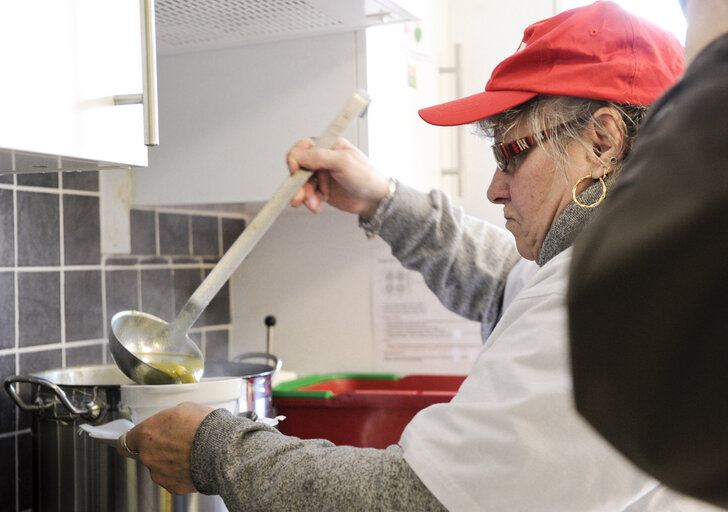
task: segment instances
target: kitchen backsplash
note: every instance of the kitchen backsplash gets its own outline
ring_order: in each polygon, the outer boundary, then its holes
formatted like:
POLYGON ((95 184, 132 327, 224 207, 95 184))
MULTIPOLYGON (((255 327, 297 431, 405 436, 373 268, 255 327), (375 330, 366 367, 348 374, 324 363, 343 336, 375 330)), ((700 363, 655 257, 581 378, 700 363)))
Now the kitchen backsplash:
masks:
MULTIPOLYGON (((173 318, 215 263, 245 227, 245 220, 233 214, 137 209, 131 211, 131 255, 105 255, 100 253, 99 182, 97 171, 56 173, 0 175, 0 382, 10 375, 22 375, 47 369, 113 362, 107 348, 109 322, 115 311, 138 309, 168 320, 173 318)), ((32 505, 30 414, 19 411, 3 389, 0 393, 0 512, 29 510, 32 505)), ((209 360, 229 359, 230 295, 227 284, 203 313, 191 331, 191 337, 198 343, 209 360)))

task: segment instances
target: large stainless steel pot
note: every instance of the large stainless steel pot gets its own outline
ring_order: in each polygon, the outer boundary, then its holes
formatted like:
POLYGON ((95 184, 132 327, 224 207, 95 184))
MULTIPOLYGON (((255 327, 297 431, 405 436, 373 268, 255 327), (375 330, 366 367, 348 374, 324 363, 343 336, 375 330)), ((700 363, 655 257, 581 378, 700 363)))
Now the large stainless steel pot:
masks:
POLYGON ((135 499, 129 499, 137 486, 135 461, 120 457, 112 446, 100 443, 86 435, 79 435, 77 427, 84 423, 98 425, 121 417, 119 409, 120 386, 131 382, 114 366, 89 366, 64 370, 52 370, 25 376, 10 377, 4 381, 5 388, 21 409, 32 412, 33 494, 33 511, 76 511, 89 510, 112 511, 138 510, 135 499))
POLYGON ((272 405, 272 377, 282 368, 282 361, 272 354, 265 352, 252 352, 242 354, 234 358, 232 362, 205 362, 205 376, 212 377, 223 377, 237 376, 243 378, 244 384, 244 404, 241 403, 241 411, 253 411, 260 417, 274 417, 274 413, 272 405), (265 363, 252 363, 251 360, 262 359, 265 363))
MULTIPOLYGON (((219 497, 196 494, 173 496, 152 481, 146 468, 136 461, 119 456, 113 444, 94 439, 77 427, 83 424, 99 425, 120 418, 129 418, 120 401, 121 386, 134 384, 114 365, 92 365, 88 366, 51 370, 23 376, 8 377, 3 384, 20 409, 32 412, 31 428, 33 453, 33 511, 38 512, 83 512, 87 511, 112 512, 189 512, 198 511, 213 512, 226 510, 219 497)), ((221 376, 242 377, 246 383, 246 394, 240 398, 240 411, 251 410, 262 416, 269 416, 271 399, 269 378, 281 365, 276 358, 276 366, 234 363, 237 374, 229 375, 220 367, 221 376), (267 397, 259 394, 267 389, 267 397), (268 381, 267 387, 258 383, 268 381)))

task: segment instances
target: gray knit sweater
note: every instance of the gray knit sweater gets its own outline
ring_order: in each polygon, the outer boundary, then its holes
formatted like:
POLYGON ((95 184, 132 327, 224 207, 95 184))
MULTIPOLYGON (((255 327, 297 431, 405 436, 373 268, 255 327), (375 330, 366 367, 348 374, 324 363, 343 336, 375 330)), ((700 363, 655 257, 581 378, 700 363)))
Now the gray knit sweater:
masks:
MULTIPOLYGON (((224 410, 216 410, 205 419, 196 433, 191 454, 192 480, 201 493, 221 495, 229 511, 283 511, 402 510, 435 511, 444 509, 403 459, 401 447, 394 445, 384 450, 338 446, 323 440, 302 440, 281 435, 277 430, 233 415, 224 410)), ((487 338, 501 314, 502 297, 508 272, 519 259, 511 234, 467 215, 453 207, 445 195, 437 190, 425 195, 401 184, 385 215, 380 235, 391 246, 393 254, 408 268, 420 271, 428 285, 448 308, 463 316, 482 322, 483 340, 487 338)), ((584 210, 571 203, 555 222, 545 240, 539 258, 540 265, 571 245, 579 229, 589 220, 595 210, 584 210)), ((580 196, 583 201, 592 202, 602 190, 596 183, 580 196)))

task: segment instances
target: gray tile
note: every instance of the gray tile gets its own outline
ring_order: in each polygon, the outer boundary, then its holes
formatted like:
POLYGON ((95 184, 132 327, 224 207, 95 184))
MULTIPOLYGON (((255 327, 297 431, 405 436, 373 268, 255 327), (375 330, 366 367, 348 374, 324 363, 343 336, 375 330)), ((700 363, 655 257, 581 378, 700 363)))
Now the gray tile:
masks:
POLYGON ((205 359, 211 361, 229 361, 229 333, 227 329, 214 331, 209 331, 205 333, 205 359))
POLYGON ((170 258, 162 257, 143 257, 139 259, 139 263, 143 265, 170 265, 171 263, 170 258))
MULTIPOLYGON (((8 171, 13 170, 12 159, 12 150, 0 149, 0 171, 8 171)), ((2 177, 6 177, 8 176, 12 177, 12 174, 7 174, 2 177)), ((2 180, 1 183, 7 183, 6 181, 2 180)), ((12 181, 9 182, 12 183, 12 181)))
POLYGON ((103 326, 102 289, 101 271, 65 271, 64 276, 64 295, 65 317, 66 341, 73 341, 103 338, 103 326))
POLYGON ((59 195, 18 191, 17 196, 17 204, 18 217, 17 222, 18 266, 58 266, 60 262, 60 233, 59 210, 59 195))
POLYGON ((172 259, 172 263, 175 264, 191 264, 189 263, 199 264, 202 262, 202 258, 192 257, 173 257, 172 259))
POLYGON ((0 266, 13 266, 15 262, 14 219, 14 205, 13 190, 0 189, 0 266))
MULTIPOLYGON (((17 185, 22 186, 27 186, 53 188, 58 188, 59 180, 57 170, 50 172, 44 172, 21 174, 16 175, 17 185)), ((30 160, 16 155, 16 169, 28 169, 35 165, 43 165, 47 162, 49 166, 57 167, 55 159, 51 160, 43 159, 42 161, 38 160, 30 160)))
POLYGON ((189 254, 190 250, 189 215, 165 213, 159 213, 158 218, 159 230, 160 254, 167 255, 176 255, 189 254))
POLYGON ((238 219, 222 218, 222 231, 223 253, 227 251, 244 230, 246 226, 246 222, 242 219, 238 219))
POLYGON ((68 346, 66 349, 66 367, 72 367, 99 364, 103 363, 103 354, 106 343, 95 345, 78 347, 68 346))
MULTIPOLYGON (((215 296, 207 307, 203 312, 200 319, 197 323, 198 326, 206 326, 226 324, 230 324, 230 302, 229 283, 226 283, 215 296)), ((205 272, 206 276, 210 271, 205 272)))
POLYGON ((193 250, 194 255, 220 256, 219 243, 218 218, 209 216, 192 216, 191 219, 193 250))
POLYGON ((92 172, 91 169, 98 168, 100 163, 97 161, 67 157, 61 156, 61 168, 65 169, 68 172, 92 172))
POLYGON ((136 270, 120 270, 118 271, 106 271, 106 290, 107 312, 107 324, 115 314, 120 311, 136 309, 140 309, 138 297, 138 274, 136 270))
POLYGON ((172 269, 154 269, 152 270, 142 270, 141 275, 142 305, 142 311, 159 317, 166 321, 170 321, 174 318, 173 304, 172 269))
POLYGON ((9 173, 10 174, 0 174, 0 183, 3 184, 13 184, 14 182, 14 175, 9 173))
POLYGON ((109 258, 105 260, 105 265, 110 266, 136 266, 139 262, 138 258, 132 257, 130 258, 109 258))
POLYGON ((14 347, 15 343, 15 303, 14 272, 0 272, 0 349, 5 349, 14 347))
POLYGON ((27 353, 19 354, 19 374, 26 375, 36 372, 40 372, 51 369, 62 368, 62 359, 61 348, 27 353))
POLYGON ((130 213, 131 254, 138 254, 153 255, 157 254, 156 245, 156 236, 155 221, 156 213, 152 211, 132 209, 130 213))
MULTIPOLYGON (((4 389, 0 394, 0 433, 5 433, 14 431, 16 427, 16 411, 17 407, 12 399, 8 396, 4 389)), ((0 382, 2 382, 8 377, 16 374, 15 369, 15 355, 0 356, 0 382)))
POLYGON ((65 265, 99 264, 100 259, 100 231, 99 198, 95 197, 70 195, 64 194, 63 198, 64 260, 65 265))
POLYGON ((16 455, 15 444, 16 440, 15 436, 11 436, 0 439, 0 475, 3 475, 0 479, 0 502, 0 511, 5 512, 14 512, 16 503, 16 455))
POLYGON ((173 274, 174 298, 174 311, 175 315, 179 313, 189 298, 202 281, 202 273, 201 269, 174 269, 173 274))
POLYGON ((203 344, 203 334, 200 332, 195 332, 193 333, 189 333, 189 337, 193 340, 200 350, 202 350, 203 344))
POLYGON ((15 152, 15 170, 35 170, 39 172, 32 174, 17 175, 20 176, 39 176, 48 175, 46 176, 56 175, 56 178, 58 173, 50 170, 43 172, 41 172, 44 168, 53 169, 58 169, 58 159, 56 156, 31 153, 15 152))
MULTIPOLYGON (((60 348, 56 349, 20 354, 18 363, 19 371, 19 375, 25 375, 46 370, 60 368, 62 367, 62 353, 60 348)), ((21 430, 29 427, 32 417, 31 413, 18 410, 18 429, 21 430)))
POLYGON ((56 343, 61 342, 60 304, 60 272, 20 272, 18 277, 19 343, 20 347, 56 343))
MULTIPOLYGON (((68 171, 62 173, 62 181, 63 189, 67 190, 71 189, 75 190, 94 191, 99 191, 99 180, 98 171, 82 171, 80 172, 68 171)), ((68 163, 74 163, 64 160, 63 164, 65 168, 68 163)))

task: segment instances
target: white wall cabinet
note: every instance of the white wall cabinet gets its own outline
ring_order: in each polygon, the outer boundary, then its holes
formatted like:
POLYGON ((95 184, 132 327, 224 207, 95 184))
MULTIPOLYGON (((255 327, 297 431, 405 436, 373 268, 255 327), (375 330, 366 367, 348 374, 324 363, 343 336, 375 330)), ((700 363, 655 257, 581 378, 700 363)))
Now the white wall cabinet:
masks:
MULTIPOLYGON (((266 201, 288 174, 285 159, 286 150, 300 137, 319 135, 325 129, 356 88, 362 87, 359 70, 361 46, 360 34, 355 31, 307 38, 166 56, 158 58, 159 82, 160 146, 151 151, 148 168, 133 168, 134 203, 138 205, 189 205, 266 201)), ((365 131, 354 125, 345 135, 359 145, 366 145, 365 131)))
POLYGON ((32 170, 42 169, 33 163, 46 167, 97 168, 116 164, 147 165, 147 148, 144 143, 143 109, 141 105, 113 106, 114 95, 142 94, 141 8, 138 1, 113 2, 105 0, 10 0, 0 3, 0 45, 3 49, 4 78, 0 84, 0 150, 4 153, 3 162, 21 161, 32 170))
MULTIPOLYGON (((134 203, 140 205, 177 205, 261 202, 267 200, 287 175, 285 153, 297 139, 320 134, 356 88, 366 88, 373 98, 367 114, 344 134, 371 157, 384 172, 425 188, 436 185, 433 176, 423 171, 434 158, 437 147, 432 133, 429 144, 419 144, 416 135, 422 124, 416 109, 436 101, 435 31, 421 28, 430 15, 431 1, 418 0, 415 13, 422 21, 406 23, 401 10, 392 9, 404 23, 384 24, 370 14, 367 30, 337 30, 305 37, 187 53, 171 52, 159 57, 160 132, 162 136, 160 147, 151 152, 149 168, 133 170, 134 203)), ((372 12, 380 12, 381 7, 398 7, 395 3, 379 1, 372 12)), ((362 2, 337 2, 338 8, 362 2)), ((160 40, 160 48, 169 47, 160 40)))

